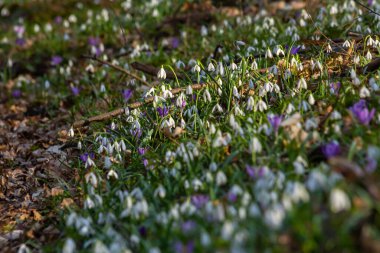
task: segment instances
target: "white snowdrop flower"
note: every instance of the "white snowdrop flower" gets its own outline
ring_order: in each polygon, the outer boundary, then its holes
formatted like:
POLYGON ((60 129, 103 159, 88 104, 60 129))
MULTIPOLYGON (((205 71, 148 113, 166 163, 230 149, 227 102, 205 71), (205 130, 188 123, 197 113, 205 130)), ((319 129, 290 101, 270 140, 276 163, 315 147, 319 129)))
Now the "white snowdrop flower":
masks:
POLYGON ((31 253, 31 249, 30 251, 29 247, 26 246, 26 244, 21 244, 19 248, 18 249, 17 253, 31 253))
POLYGON ((222 113, 223 111, 222 107, 217 103, 213 108, 212 111, 213 113, 217 112, 222 113))
MULTIPOLYGON (((149 249, 149 253, 161 253, 160 249, 156 247, 152 248, 149 249)), ((128 252, 127 252, 125 253, 130 253, 128 252)))
POLYGON ((345 40, 344 44, 343 42, 343 47, 348 48, 351 46, 350 42, 347 40, 345 40))
POLYGON ((157 76, 158 78, 163 80, 166 79, 166 73, 163 67, 161 67, 157 74, 157 76))
POLYGON ((307 85, 306 80, 302 77, 297 83, 297 89, 301 90, 302 89, 307 89, 307 85))
POLYGON ((239 100, 240 96, 239 92, 236 86, 234 86, 233 89, 233 95, 237 98, 238 98, 239 100))
POLYGON ((210 72, 214 72, 215 71, 215 67, 211 61, 208 65, 208 71, 210 72))
POLYGON ((191 85, 188 85, 186 89, 186 94, 188 95, 192 95, 193 93, 193 89, 191 85))
POLYGON ((95 202, 88 196, 87 196, 84 202, 84 208, 87 209, 91 209, 95 207, 95 202))
POLYGON ((305 123, 305 129, 308 131, 315 129, 317 129, 318 125, 318 119, 316 118, 308 118, 305 123))
POLYGON ((332 212, 337 213, 346 210, 350 209, 351 207, 350 199, 349 198, 345 192, 337 188, 335 188, 331 191, 330 196, 330 207, 332 212))
POLYGON ((298 182, 293 182, 295 183, 288 184, 288 187, 287 192, 289 195, 292 201, 296 202, 294 203, 303 202, 308 202, 309 200, 309 194, 307 191, 307 190, 304 185, 298 182))
POLYGON ((122 151, 126 151, 126 145, 123 139, 122 141, 121 139, 120 143, 122 151))
POLYGON ((370 51, 368 49, 366 56, 367 61, 368 60, 372 60, 372 55, 370 51))
POLYGON ((270 49, 269 48, 266 50, 265 57, 266 58, 272 59, 273 57, 273 55, 270 49))
POLYGON ((191 184, 195 192, 196 191, 197 191, 201 189, 203 185, 202 186, 202 181, 200 181, 200 180, 196 178, 192 180, 191 184))
POLYGON ((72 126, 69 130, 68 135, 70 137, 74 137, 74 130, 72 126))
POLYGON ((326 52, 329 53, 333 52, 332 51, 331 45, 329 43, 326 48, 326 52))
POLYGON ((304 27, 308 24, 307 23, 302 17, 299 22, 301 27, 304 27))
POLYGON ((234 108, 234 114, 237 116, 244 116, 245 114, 240 108, 238 105, 234 108))
POLYGON ((360 89, 359 94, 360 98, 363 98, 370 97, 370 91, 364 86, 360 89))
POLYGON ((117 173, 115 173, 117 172, 111 169, 107 174, 107 179, 110 180, 108 179, 113 178, 118 179, 119 178, 117 173))
POLYGON ((181 117, 180 123, 180 127, 183 129, 187 128, 186 127, 186 123, 184 119, 182 118, 181 117))
POLYGON ((298 62, 300 63, 297 63, 297 70, 299 71, 303 71, 304 69, 302 62, 298 62))
POLYGON ((257 60, 254 60, 251 65, 252 70, 257 70, 258 69, 258 65, 256 61, 257 60))
POLYGON ((201 36, 205 37, 206 36, 208 35, 208 31, 207 27, 203 25, 201 28, 201 36))
POLYGON ((376 91, 378 91, 380 89, 374 78, 371 78, 369 81, 369 83, 371 90, 376 91))
POLYGON ((205 247, 209 246, 211 242, 210 236, 209 236, 207 232, 202 232, 201 235, 201 245, 205 247))
POLYGON ((353 78, 352 81, 353 85, 357 86, 361 85, 359 84, 361 83, 359 78, 357 77, 353 78))
POLYGON ((100 93, 105 93, 106 92, 106 88, 104 84, 102 83, 100 87, 100 93))
POLYGON ((256 203, 252 203, 249 207, 249 215, 252 217, 259 217, 261 214, 260 210, 257 204, 256 203))
POLYGON ((216 184, 219 186, 223 185, 227 183, 227 178, 223 171, 218 171, 216 177, 216 184))
POLYGON ((44 28, 47 33, 50 33, 52 31, 53 27, 50 23, 46 23, 48 24, 45 24, 44 28))
POLYGON ((85 168, 89 168, 90 167, 95 166, 95 163, 94 162, 90 157, 89 155, 86 160, 85 167, 85 168))
POLYGON ((261 86, 259 90, 259 96, 262 97, 266 96, 267 94, 267 89, 266 91, 265 86, 261 86))
POLYGON ((176 68, 179 69, 184 68, 185 67, 185 63, 183 61, 179 60, 175 63, 176 68))
POLYGON ((90 73, 94 73, 95 71, 95 70, 94 66, 90 63, 90 64, 86 66, 85 70, 90 73))
POLYGON ((375 42, 370 35, 367 40, 367 41, 366 45, 368 46, 372 46, 371 47, 375 44, 375 42))
POLYGON ((359 64, 360 62, 360 57, 361 56, 357 55, 355 57, 354 55, 354 60, 353 60, 355 64, 359 64))
POLYGON ((193 67, 192 71, 198 73, 200 73, 201 69, 199 65, 197 64, 193 67))
POLYGON ((65 241, 62 251, 62 253, 75 253, 76 251, 76 246, 75 241, 71 238, 67 238, 65 241))
POLYGON ((224 67, 222 62, 219 62, 218 65, 218 73, 221 75, 219 76, 224 76, 225 72, 224 67))
POLYGON ((282 47, 277 46, 275 50, 275 54, 278 56, 282 55, 283 57, 285 55, 284 51, 280 48, 282 47))
POLYGON ((258 138, 257 137, 253 137, 250 142, 249 147, 250 154, 251 153, 260 153, 262 150, 262 146, 258 138))
POLYGON ((158 186, 154 192, 154 196, 159 196, 161 198, 165 198, 166 194, 166 192, 165 188, 161 185, 159 186, 158 186))
POLYGON ((169 98, 173 98, 174 97, 171 91, 166 89, 163 91, 162 97, 165 99, 169 98))
POLYGON ((272 206, 270 209, 266 210, 265 214, 264 215, 264 219, 267 225, 272 228, 275 229, 279 228, 282 224, 283 220, 285 217, 285 213, 283 207, 280 205, 279 204, 272 206))
POLYGON ((225 240, 230 240, 234 231, 235 227, 233 223, 229 221, 226 221, 223 225, 221 232, 221 237, 225 240))
POLYGON ((106 150, 108 154, 113 154, 114 149, 114 145, 110 145, 112 144, 109 142, 108 142, 106 150))
POLYGON ((247 107, 246 107, 248 111, 252 111, 255 105, 254 100, 252 96, 249 96, 248 99, 247 103, 247 107))
POLYGON ((208 89, 205 89, 204 94, 203 92, 203 97, 206 103, 207 102, 211 102, 211 96, 208 89))
POLYGON ((231 65, 232 66, 230 66, 232 71, 234 71, 238 69, 238 67, 233 61, 231 65))
POLYGON ((314 105, 315 104, 315 100, 313 94, 310 94, 308 98, 308 102, 310 105, 314 105))
POLYGON ((209 167, 210 170, 214 172, 217 170, 217 164, 215 162, 211 162, 210 166, 209 167))
POLYGON ((257 104, 256 103, 256 107, 255 109, 260 111, 261 112, 265 111, 266 109, 267 111, 267 105, 263 100, 259 100, 257 104))
POLYGON ((269 68, 269 72, 275 74, 273 75, 278 75, 278 69, 275 63, 274 65, 269 68))
POLYGON ((291 103, 289 103, 287 107, 286 112, 288 114, 290 114, 295 111, 295 108, 293 104, 291 103))
POLYGON ((105 156, 104 161, 104 166, 107 170, 108 169, 112 166, 111 160, 109 156, 105 156))
POLYGON ((352 68, 350 71, 350 75, 351 79, 355 79, 357 76, 355 70, 352 68))

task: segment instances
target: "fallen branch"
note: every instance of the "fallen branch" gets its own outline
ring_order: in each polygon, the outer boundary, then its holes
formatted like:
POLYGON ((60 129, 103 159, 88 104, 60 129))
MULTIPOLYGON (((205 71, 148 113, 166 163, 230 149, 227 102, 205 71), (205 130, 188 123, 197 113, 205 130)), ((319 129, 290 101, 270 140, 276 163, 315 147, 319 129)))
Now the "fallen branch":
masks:
POLYGON ((129 76, 133 77, 134 78, 142 83, 147 86, 151 86, 150 84, 137 75, 136 75, 125 69, 112 63, 98 58, 94 56, 88 56, 84 55, 81 57, 93 60, 98 62, 104 65, 106 65, 114 69, 124 73, 129 76))
MULTIPOLYGON (((157 76, 158 71, 159 73, 159 68, 149 65, 137 62, 134 62, 130 65, 135 69, 141 71, 152 76, 157 76)), ((182 74, 176 73, 174 76, 174 73, 168 71, 166 74, 166 78, 168 79, 175 80, 177 75, 178 80, 179 79, 184 80, 185 78, 186 77, 182 74)))
MULTIPOLYGON (((119 108, 109 112, 94 116, 84 120, 81 120, 74 122, 73 127, 75 128, 79 128, 91 124, 89 123, 97 122, 109 119, 111 118, 122 114, 125 113, 126 109, 135 109, 140 107, 151 103, 154 101, 154 96, 146 98, 143 101, 135 102, 126 106, 125 108, 119 108)), ((173 95, 186 91, 186 87, 179 87, 181 88, 177 88, 170 90, 173 95)), ((208 85, 206 84, 193 84, 191 86, 193 90, 199 90, 208 85)))

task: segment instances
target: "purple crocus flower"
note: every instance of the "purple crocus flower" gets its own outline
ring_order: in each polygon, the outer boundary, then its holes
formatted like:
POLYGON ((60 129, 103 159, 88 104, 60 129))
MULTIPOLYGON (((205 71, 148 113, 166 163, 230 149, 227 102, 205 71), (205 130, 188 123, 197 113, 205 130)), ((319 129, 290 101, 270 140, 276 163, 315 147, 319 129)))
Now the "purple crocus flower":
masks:
POLYGON ((265 171, 264 167, 255 167, 248 165, 246 165, 246 172, 251 179, 254 179, 262 177, 264 175, 265 171))
POLYGON ((24 38, 17 38, 15 41, 15 43, 16 45, 21 47, 25 45, 26 42, 24 38))
POLYGON ((70 86, 70 88, 74 96, 78 96, 80 92, 80 89, 78 87, 74 86, 70 86))
POLYGON ((138 150, 139 155, 141 155, 141 156, 145 154, 146 152, 146 148, 143 148, 139 147, 138 150))
POLYGON ((21 25, 16 25, 14 28, 14 32, 16 33, 18 38, 22 38, 25 31, 25 27, 21 25))
POLYGON ((62 19, 63 20, 61 16, 56 16, 54 20, 55 23, 58 24, 62 23, 62 19))
POLYGON ((149 164, 149 161, 148 160, 144 158, 143 160, 143 164, 146 168, 149 164))
POLYGON ((301 46, 297 46, 293 47, 293 45, 290 50, 290 54, 293 55, 297 54, 301 48, 301 46))
POLYGON ((172 39, 171 37, 170 44, 173 49, 179 48, 178 47, 180 43, 180 41, 178 37, 173 37, 172 39))
POLYGON ((179 241, 175 243, 174 248, 174 252, 179 253, 192 253, 194 250, 194 242, 192 241, 190 241, 186 244, 183 243, 179 241))
POLYGON ((328 159, 332 157, 333 157, 337 156, 341 154, 341 149, 339 143, 336 141, 332 141, 322 146, 322 152, 325 156, 328 159))
POLYGON ((51 64, 54 66, 56 66, 62 63, 63 59, 61 56, 56 55, 54 56, 53 56, 51 60, 51 64))
POLYGON ((193 195, 191 198, 191 202, 195 207, 199 209, 203 207, 209 200, 209 197, 207 195, 201 194, 196 194, 198 195, 193 195))
POLYGON ((369 125, 370 122, 374 116, 375 112, 375 109, 370 110, 367 108, 366 101, 363 99, 360 100, 360 101, 356 103, 351 107, 350 106, 350 110, 353 114, 354 115, 358 122, 364 125, 369 125))
POLYGON ((135 128, 130 130, 131 135, 137 138, 138 139, 140 138, 142 134, 142 130, 139 128, 135 128))
POLYGON ((371 6, 373 5, 374 1, 372 0, 368 0, 368 5, 371 6))
POLYGON ((269 122, 271 125, 274 131, 277 132, 279 128, 282 121, 283 117, 282 115, 268 115, 267 117, 269 122))
POLYGON ((21 90, 17 89, 12 91, 12 96, 15 98, 20 98, 22 93, 21 94, 21 90))
POLYGON ((81 155, 80 154, 80 159, 83 163, 87 163, 86 162, 89 156, 92 160, 93 159, 95 158, 95 155, 92 153, 90 153, 90 154, 86 152, 87 153, 85 153, 81 155))
POLYGON ((126 90, 123 90, 122 94, 125 101, 125 102, 129 102, 127 101, 132 97, 133 93, 133 90, 129 89, 124 89, 126 90))
POLYGON ((186 234, 190 232, 195 229, 196 225, 196 223, 195 222, 190 220, 191 221, 187 221, 183 223, 182 222, 181 228, 182 232, 186 234))
POLYGON ((338 95, 339 93, 340 87, 341 89, 341 83, 339 82, 335 82, 337 83, 330 83, 330 92, 333 94, 338 95))
POLYGON ((91 46, 98 46, 100 43, 100 38, 98 37, 92 37, 92 36, 88 38, 88 44, 91 46))
POLYGON ((237 198, 237 195, 231 192, 230 191, 227 195, 227 197, 228 201, 234 203, 232 202, 236 202, 237 198))
POLYGON ((158 114, 159 112, 160 117, 166 117, 164 116, 168 115, 169 111, 169 107, 164 106, 162 107, 158 107, 157 110, 158 114))

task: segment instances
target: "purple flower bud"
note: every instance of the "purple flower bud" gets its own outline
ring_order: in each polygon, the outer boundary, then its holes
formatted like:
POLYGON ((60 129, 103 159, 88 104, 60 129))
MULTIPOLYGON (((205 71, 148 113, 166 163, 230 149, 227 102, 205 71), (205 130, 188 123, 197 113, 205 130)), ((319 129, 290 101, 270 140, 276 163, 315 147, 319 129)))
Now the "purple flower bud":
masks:
POLYGON ((90 154, 86 152, 87 153, 85 153, 81 155, 80 154, 80 159, 83 163, 87 163, 86 162, 89 156, 91 159, 94 159, 95 157, 94 153, 90 153, 90 154))
POLYGON ((25 45, 25 39, 23 38, 17 38, 15 41, 15 43, 16 45, 21 47, 25 45))
POLYGON ((339 143, 335 141, 332 141, 322 146, 322 152, 325 156, 328 159, 332 157, 333 157, 337 156, 341 154, 341 149, 339 143))
POLYGON ((191 198, 191 202, 195 207, 199 209, 203 207, 209 200, 209 197, 207 195, 201 194, 196 194, 198 195, 193 195, 191 198))
POLYGON ((80 92, 80 89, 79 88, 74 86, 70 86, 70 88, 74 96, 78 96, 80 92))
POLYGON ((130 130, 131 135, 137 138, 138 139, 140 138, 142 134, 142 130, 139 128, 135 128, 130 130))
POLYGON ((274 115, 268 115, 267 117, 269 122, 271 125, 275 133, 276 132, 277 132, 281 124, 283 117, 284 116, 274 115))
POLYGON ((97 46, 99 45, 101 41, 99 37, 92 37, 92 36, 88 38, 88 44, 91 46, 97 46))
POLYGON ((132 96, 133 94, 133 90, 129 89, 124 89, 126 90, 123 90, 122 94, 125 102, 129 102, 128 101, 132 96))
POLYGON ((194 243, 195 242, 191 241, 186 244, 183 244, 183 243, 179 241, 175 243, 174 248, 174 252, 179 253, 192 253, 194 250, 194 243))
POLYGON ((180 43, 180 41, 178 37, 174 37, 170 40, 170 44, 173 49, 179 48, 178 47, 180 43))
POLYGON ((157 110, 158 114, 159 112, 160 117, 166 117, 164 116, 168 115, 169 111, 169 107, 164 106, 162 107, 158 107, 157 110))
POLYGON ((61 16, 56 16, 54 20, 55 23, 58 24, 62 23, 62 19, 63 20, 61 16))
POLYGON ((374 107, 370 112, 368 108, 367 109, 366 101, 363 99, 360 100, 360 101, 356 103, 351 107, 349 108, 359 123, 360 123, 364 125, 369 125, 370 122, 374 116, 375 112, 375 111, 374 107))
POLYGON ((56 66, 62 63, 63 59, 61 56, 55 55, 57 56, 53 56, 51 60, 51 65, 56 66))
POLYGON ((373 5, 374 1, 372 0, 368 0, 368 5, 371 6, 373 5))
POLYGON ((15 98, 20 98, 22 93, 21 94, 21 90, 17 89, 12 91, 12 96, 15 98))
POLYGON ((181 228, 182 232, 186 234, 190 232, 196 228, 196 223, 193 221, 187 221, 183 223, 182 222, 181 228))
POLYGON ((237 195, 231 192, 229 192, 227 196, 228 201, 233 203, 234 202, 238 201, 237 200, 237 195))
POLYGON ((366 165, 365 166, 365 170, 367 173, 371 173, 374 172, 377 167, 377 160, 373 158, 367 157, 366 161, 367 161, 366 165))
POLYGON ((330 90, 332 94, 338 95, 339 93, 340 87, 341 89, 341 83, 339 82, 335 82, 337 83, 330 83, 330 90))
POLYGON ((145 154, 146 152, 146 148, 143 148, 139 147, 138 150, 139 155, 141 155, 141 156, 145 154))
POLYGON ((290 50, 290 54, 293 55, 297 54, 301 48, 301 46, 293 46, 295 47, 292 46, 290 50))
POLYGON ((265 168, 263 167, 253 167, 249 165, 246 165, 246 172, 251 179, 254 179, 259 178, 263 176, 265 172, 265 168))

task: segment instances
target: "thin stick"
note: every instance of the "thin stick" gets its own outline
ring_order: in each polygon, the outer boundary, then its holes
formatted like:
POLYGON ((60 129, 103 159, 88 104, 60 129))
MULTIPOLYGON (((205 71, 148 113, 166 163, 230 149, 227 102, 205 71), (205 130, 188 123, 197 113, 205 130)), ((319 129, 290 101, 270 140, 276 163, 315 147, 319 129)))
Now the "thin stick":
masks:
POLYGON ((100 59, 94 56, 88 56, 84 55, 81 57, 89 59, 94 60, 104 65, 106 65, 114 69, 124 73, 136 79, 141 82, 145 85, 150 87, 151 85, 140 77, 138 75, 134 74, 127 70, 110 62, 103 60, 100 59))
POLYGON ((376 12, 370 8, 364 5, 359 1, 358 0, 354 0, 354 2, 355 2, 362 7, 368 10, 369 12, 377 15, 380 16, 380 14, 376 12))
MULTIPOLYGON (((122 114, 125 113, 126 109, 135 109, 140 107, 151 103, 154 101, 154 97, 149 97, 142 100, 144 101, 135 102, 126 106, 125 108, 119 108, 109 112, 91 117, 87 119, 74 122, 73 127, 75 128, 79 128, 90 124, 91 123, 106 120, 122 114)), ((186 90, 186 87, 179 87, 181 88, 176 88, 171 90, 171 93, 174 95, 182 92, 186 90)), ((199 90, 207 86, 207 84, 193 84, 191 86, 193 90, 199 90)))

